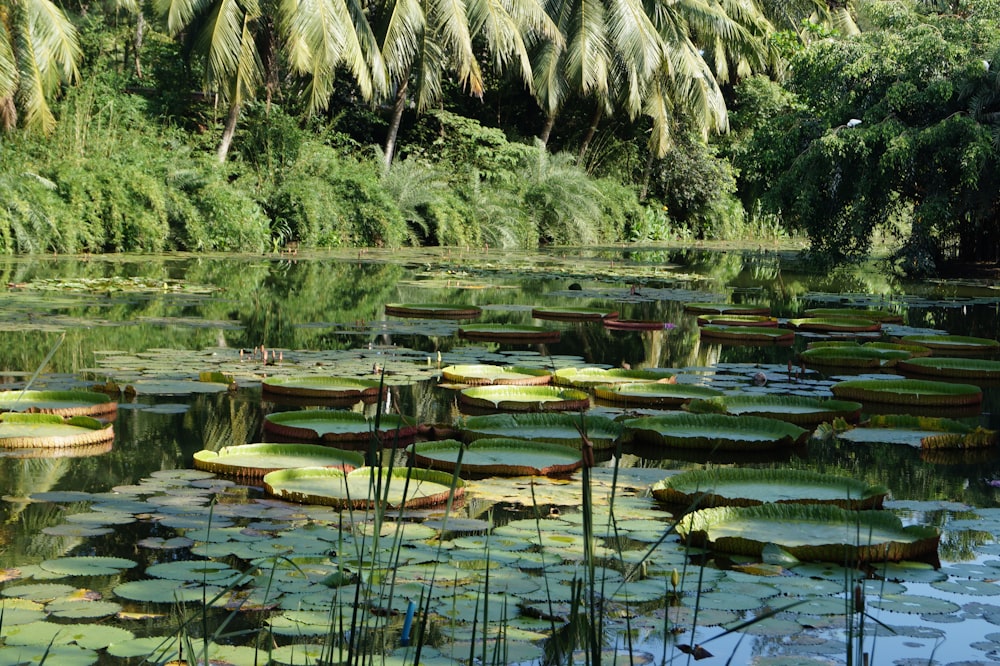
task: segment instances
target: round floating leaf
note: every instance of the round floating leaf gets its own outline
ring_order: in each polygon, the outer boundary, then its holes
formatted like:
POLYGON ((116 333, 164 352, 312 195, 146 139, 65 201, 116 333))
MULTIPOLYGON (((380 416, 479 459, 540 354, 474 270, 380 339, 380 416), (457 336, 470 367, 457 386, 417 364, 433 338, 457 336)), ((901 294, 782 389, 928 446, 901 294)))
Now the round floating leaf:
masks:
POLYGON ((818 332, 876 332, 881 330, 881 323, 870 319, 843 317, 810 317, 789 319, 788 324, 798 330, 818 332))
POLYGON ((152 603, 200 603, 214 598, 222 592, 223 587, 212 585, 204 585, 189 583, 179 583, 176 579, 154 578, 123 583, 114 587, 113 592, 121 598, 152 603))
POLYGON ((462 306, 451 304, 438 303, 404 304, 385 304, 385 313, 390 316, 424 318, 463 319, 471 319, 479 317, 482 311, 478 306, 462 306))
POLYGON ((860 379, 837 382, 830 389, 837 398, 867 402, 917 406, 952 406, 977 405, 982 402, 982 390, 974 385, 922 380, 905 379, 901 380, 860 379))
POLYGON ((482 324, 462 326, 458 329, 459 337, 471 340, 487 341, 514 344, 538 344, 555 343, 560 340, 560 331, 538 326, 533 326, 506 324, 482 324))
POLYGON ((884 310, 855 308, 814 308, 805 310, 804 314, 808 317, 862 318, 884 323, 902 323, 903 319, 902 315, 884 310))
POLYGON ((128 569, 138 565, 135 561, 117 557, 82 556, 78 557, 68 557, 46 560, 40 563, 40 567, 48 571, 62 575, 75 576, 89 576, 112 575, 118 574, 124 569, 128 569))
POLYGON ((935 357, 916 358, 903 361, 897 364, 898 369, 905 374, 911 374, 972 380, 1000 380, 1000 361, 981 359, 939 356, 935 357))
POLYGON ((271 495, 294 502, 327 505, 343 508, 351 507, 362 508, 373 506, 377 502, 383 501, 392 508, 414 508, 444 504, 452 494, 457 498, 464 494, 464 484, 462 480, 445 473, 418 469, 393 469, 391 475, 386 469, 362 467, 346 474, 342 470, 327 468, 305 468, 275 471, 266 475, 263 480, 265 490, 271 495), (377 488, 381 493, 377 496, 373 495, 377 488))
POLYGON ((656 320, 642 320, 616 319, 605 319, 603 324, 606 329, 620 331, 632 331, 636 330, 643 331, 669 330, 675 328, 675 324, 656 320))
POLYGON ((7 411, 54 414, 64 417, 82 416, 105 417, 117 411, 117 403, 111 400, 107 394, 89 391, 30 391, 13 390, 9 391, 0 391, 0 412, 7 411))
POLYGON ((731 344, 770 345, 788 346, 793 343, 795 335, 794 331, 782 328, 774 328, 754 326, 728 326, 706 325, 699 328, 700 338, 716 342, 731 344))
POLYGON ((326 376, 299 376, 282 378, 269 378, 262 380, 261 387, 265 398, 270 395, 338 400, 377 400, 381 390, 380 381, 359 378, 326 376))
POLYGON ((607 386, 596 386, 593 391, 598 399, 617 404, 632 406, 658 407, 663 408, 677 407, 696 399, 706 399, 720 396, 724 393, 718 389, 697 385, 673 383, 632 382, 607 386))
POLYGON ((770 502, 777 503, 830 504, 847 509, 880 509, 889 490, 881 485, 873 487, 860 480, 802 470, 741 468, 718 468, 720 469, 690 471, 666 478, 650 487, 653 496, 663 502, 702 509, 719 506, 751 506, 770 502))
MULTIPOLYGON (((122 605, 110 601, 71 600, 63 600, 47 604, 45 609, 53 616, 68 619, 92 619, 112 616, 122 610, 122 605)), ((4 621, 7 622, 6 611, 4 621)))
POLYGON ((443 368, 441 372, 445 380, 457 383, 475 385, 544 385, 549 383, 552 377, 550 372, 543 369, 483 364, 469 364, 467 365, 454 365, 443 368))
POLYGON ((349 471, 364 464, 364 456, 358 453, 338 450, 327 446, 306 444, 257 443, 225 447, 216 452, 204 450, 194 453, 194 466, 198 469, 240 477, 259 478, 272 471, 283 469, 301 467, 339 467, 349 471))
POLYGON ((903 527, 900 519, 889 511, 851 511, 828 505, 776 504, 763 504, 749 507, 719 507, 700 510, 685 515, 678 524, 677 528, 682 537, 690 537, 694 543, 703 543, 714 549, 728 553, 759 557, 765 544, 773 542, 801 560, 822 560, 832 562, 872 562, 927 558, 936 559, 940 534, 936 528, 921 526, 903 527))
POLYGON ((709 450, 765 450, 792 446, 804 441, 808 431, 793 424, 773 419, 758 417, 709 414, 672 413, 626 420, 624 424, 637 442, 650 445, 709 450))
POLYGON ((36 449, 87 446, 112 441, 114 437, 114 431, 111 425, 103 423, 91 417, 79 416, 66 419, 56 414, 24 414, 8 412, 0 415, 0 448, 31 448, 36 449))
POLYGON ((615 385, 630 383, 644 383, 659 382, 667 384, 676 382, 675 376, 661 372, 642 370, 632 370, 620 368, 604 368, 592 367, 578 368, 570 367, 557 370, 553 376, 554 383, 558 385, 584 389, 590 389, 598 386, 615 385))
POLYGON ((407 450, 414 464, 453 473, 459 465, 461 474, 501 476, 536 476, 568 474, 581 466, 582 462, 579 449, 559 444, 507 438, 482 438, 465 445, 455 440, 418 443, 411 445, 407 450))
POLYGON ((459 423, 463 439, 467 441, 482 438, 505 437, 559 443, 577 447, 581 447, 581 432, 585 433, 595 449, 608 449, 614 447, 617 440, 624 432, 624 428, 621 424, 606 417, 597 415, 564 414, 556 413, 526 413, 522 414, 500 414, 470 417, 459 423))
POLYGON ((4 647, 0 647, 0 664, 15 666, 25 666, 33 664, 59 664, 59 666, 89 666, 98 662, 99 656, 96 651, 73 645, 11 645, 4 647))
POLYGON ((903 594, 890 594, 869 601, 870 605, 881 610, 904 613, 927 614, 945 614, 957 612, 961 608, 956 604, 946 600, 921 595, 903 594))
POLYGON ((860 427, 837 433, 838 438, 857 443, 900 443, 930 449, 963 449, 986 448, 996 446, 998 439, 997 431, 987 430, 981 427, 972 427, 962 422, 951 419, 902 415, 874 415, 860 427))
POLYGON ((612 311, 598 308, 574 307, 536 307, 531 310, 531 317, 539 319, 562 321, 600 321, 617 318, 619 313, 616 311, 612 311))
POLYGON ((904 350, 887 350, 861 345, 846 346, 837 346, 814 347, 803 351, 799 356, 800 360, 808 365, 831 366, 850 368, 875 368, 894 365, 911 357, 911 353, 904 350))
MULTIPOLYGON (((374 421, 357 412, 319 409, 272 413, 264 417, 264 430, 275 435, 300 440, 320 440, 337 445, 352 446, 365 446, 370 442, 375 430, 374 421)), ((416 426, 407 419, 393 414, 381 414, 378 436, 383 441, 411 441, 416 432, 416 426)))
POLYGON ((684 311, 695 314, 731 314, 754 315, 770 315, 770 307, 765 305, 722 303, 706 303, 690 302, 684 304, 684 311))
POLYGON ((77 590, 73 586, 61 584, 24 584, 4 587, 0 592, 0 596, 9 597, 14 597, 31 601, 42 602, 47 602, 73 594, 77 590))
POLYGON ((463 389, 459 394, 460 402, 469 406, 488 409, 528 412, 563 411, 581 411, 590 407, 589 394, 584 391, 553 386, 480 386, 463 389))
POLYGON ((685 408, 688 412, 714 414, 722 413, 739 416, 756 416, 772 418, 807 427, 813 427, 821 423, 839 418, 851 422, 859 421, 862 405, 858 402, 812 398, 800 396, 782 395, 749 394, 751 395, 726 395, 703 400, 692 400, 685 408))
POLYGON ((1000 342, 993 339, 977 337, 952 335, 911 335, 902 337, 902 343, 915 344, 927 347, 939 354, 946 355, 992 355, 1000 352, 1000 342))
POLYGON ((778 319, 774 317, 763 315, 737 314, 705 314, 697 316, 697 324, 700 326, 708 325, 725 326, 745 326, 778 327, 778 319))
POLYGON ((145 569, 146 574, 152 577, 195 583, 211 583, 224 586, 231 584, 240 578, 242 574, 224 563, 211 560, 186 560, 182 561, 169 561, 151 565, 145 569))

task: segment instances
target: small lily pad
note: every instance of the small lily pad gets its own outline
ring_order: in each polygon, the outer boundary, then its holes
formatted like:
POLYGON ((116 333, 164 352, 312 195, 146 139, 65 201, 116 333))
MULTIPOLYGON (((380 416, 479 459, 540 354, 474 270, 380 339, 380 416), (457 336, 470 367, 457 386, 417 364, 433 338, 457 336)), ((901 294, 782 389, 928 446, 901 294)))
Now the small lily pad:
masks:
POLYGON ((814 427, 821 423, 839 418, 852 422, 859 421, 862 403, 852 401, 823 399, 789 395, 763 395, 751 394, 737 395, 736 394, 699 400, 693 400, 684 408, 691 413, 721 413, 739 416, 746 415, 773 418, 806 427, 814 427))
POLYGON ((778 327, 778 318, 765 315, 739 314, 705 314, 697 316, 697 324, 700 326, 708 325, 727 326, 747 326, 778 327))
POLYGON ((788 324, 798 330, 817 332, 876 332, 881 330, 881 323, 870 319, 845 317, 808 317, 788 319, 788 324))
POLYGON ((911 335, 902 337, 901 342, 925 346, 942 355, 991 355, 1000 353, 1000 342, 994 339, 968 336, 948 335, 911 335))
POLYGON ((78 557, 64 557, 56 559, 45 560, 38 565, 42 568, 53 573, 70 576, 91 576, 114 575, 119 573, 123 570, 138 566, 135 561, 118 557, 80 556, 78 557))
POLYGON ((723 392, 717 389, 704 386, 688 384, 655 382, 633 382, 629 383, 594 387, 595 396, 600 400, 628 406, 665 408, 678 407, 696 399, 707 399, 722 396, 723 392))
POLYGON ((741 344, 756 345, 772 345, 787 346, 793 343, 795 335, 794 331, 780 327, 776 328, 753 326, 728 326, 706 325, 699 328, 700 337, 710 341, 737 345, 741 344))
POLYGON ((533 318, 540 319, 562 321, 600 321, 616 318, 620 314, 616 311, 597 308, 575 307, 536 307, 531 310, 531 314, 533 318))
POLYGON ((712 303, 689 302, 684 304, 684 311, 695 314, 721 314, 764 315, 766 316, 771 314, 770 306, 754 304, 712 303))

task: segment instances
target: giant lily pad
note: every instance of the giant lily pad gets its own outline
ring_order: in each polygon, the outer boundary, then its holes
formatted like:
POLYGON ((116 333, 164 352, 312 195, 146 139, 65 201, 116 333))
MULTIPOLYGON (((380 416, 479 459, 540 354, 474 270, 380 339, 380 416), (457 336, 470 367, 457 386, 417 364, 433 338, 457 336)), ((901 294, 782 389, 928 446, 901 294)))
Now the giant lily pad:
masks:
POLYGON ((456 440, 416 443, 408 447, 407 451, 414 464, 453 473, 457 470, 462 474, 500 476, 539 476, 568 474, 582 465, 580 450, 566 445, 509 438, 483 438, 464 444, 456 440))
POLYGON ((726 326, 706 325, 699 328, 700 337, 709 341, 730 344, 782 345, 787 346, 793 344, 795 332, 781 327, 777 328, 753 326, 726 326))
POLYGON ((337 467, 349 471, 364 464, 364 457, 357 453, 340 450, 326 446, 307 444, 256 443, 224 447, 217 452, 209 450, 202 450, 194 454, 194 464, 195 468, 215 473, 240 477, 259 478, 272 471, 282 469, 302 467, 337 467))
POLYGON ((927 449, 973 449, 990 448, 996 446, 998 441, 998 432, 972 426, 954 419, 905 415, 875 415, 857 427, 845 430, 841 428, 835 429, 834 437, 856 443, 900 443, 927 449))
POLYGON ((358 378, 326 376, 298 376, 283 378, 268 378, 261 381, 262 392, 265 398, 269 395, 315 398, 338 400, 365 400, 374 401, 378 399, 381 387, 379 381, 358 378))
POLYGON ((463 389, 459 394, 459 402, 472 407, 510 411, 540 412, 547 411, 579 411, 589 408, 589 394, 584 391, 553 386, 482 386, 463 389))
POLYGON ((68 419, 52 414, 24 414, 8 412, 0 415, 0 448, 29 448, 34 449, 72 447, 93 445, 110 441, 114 439, 114 431, 111 425, 86 416, 79 416, 68 419))
POLYGON ((867 402, 917 406, 956 406, 979 405, 982 400, 982 390, 974 385, 922 380, 905 379, 901 380, 859 379, 839 382, 830 388, 837 398, 867 402))
POLYGON ((532 309, 531 313, 532 317, 538 319, 562 321, 600 321, 617 318, 619 313, 615 311, 596 308, 576 307, 537 307, 532 309))
POLYGON ((65 417, 82 416, 104 417, 115 412, 118 405, 106 394, 90 391, 30 391, 12 390, 10 391, 0 391, 0 412, 8 411, 21 412, 55 414, 65 417))
POLYGON ((685 408, 691 413, 706 414, 721 414, 761 416, 785 421, 806 427, 811 427, 823 422, 839 418, 854 422, 860 419, 861 403, 851 401, 822 399, 789 395, 768 395, 749 394, 745 395, 731 395, 691 401, 685 408))
POLYGON ((639 369, 635 370, 616 368, 582 367, 584 368, 568 367, 559 369, 554 373, 553 380, 555 384, 563 386, 571 386, 575 388, 587 389, 599 386, 629 383, 646 383, 651 382, 672 383, 676 381, 675 376, 659 372, 639 369))
POLYGON ((881 508, 889 490, 883 486, 871 486, 864 482, 848 477, 825 474, 804 470, 741 468, 720 468, 708 470, 693 470, 663 479, 651 487, 652 496, 665 503, 695 507, 699 509, 721 506, 751 506, 768 503, 830 504, 852 510, 881 508))
POLYGON ((842 318, 860 318, 885 323, 902 323, 903 319, 902 315, 884 310, 857 308, 814 308, 805 310, 804 314, 808 317, 812 317, 825 318, 829 317, 842 318))
POLYGON ((554 343, 560 341, 560 331, 538 326, 517 325, 509 324, 482 324, 463 326, 458 329, 459 337, 471 340, 496 342, 512 344, 537 344, 554 343))
POLYGON ((604 416, 561 413, 521 413, 519 414, 498 414, 470 417, 459 423, 463 439, 470 441, 481 438, 517 438, 535 441, 550 442, 570 445, 579 448, 581 444, 581 430, 596 449, 608 449, 613 447, 624 431, 624 426, 604 416))
POLYGON ((645 331, 668 330, 675 328, 675 324, 656 320, 609 319, 605 319, 603 324, 606 329, 613 330, 636 330, 645 331))
POLYGON ((631 383, 594 387, 594 393, 598 399, 617 404, 636 406, 668 408, 681 406, 695 399, 704 399, 716 397, 723 395, 722 391, 705 386, 675 383, 664 383, 635 382, 631 383))
POLYGON ((938 354, 945 355, 991 355, 1000 353, 1000 344, 997 340, 978 337, 951 335, 911 335, 902 337, 902 343, 915 344, 928 347, 938 354))
POLYGON ((912 353, 899 349, 893 350, 881 349, 862 345, 816 347, 804 350, 799 357, 802 362, 811 366, 833 366, 847 368, 875 368, 891 366, 899 362, 910 358, 912 353))
POLYGON ((778 318, 765 315, 737 314, 705 314, 697 316, 697 324, 700 326, 708 325, 725 326, 745 326, 778 327, 778 318))
POLYGON ((765 544, 774 543, 800 560, 816 560, 853 563, 929 559, 936 560, 940 533, 936 528, 923 526, 903 527, 900 519, 888 511, 852 511, 829 505, 769 504, 747 507, 716 507, 688 513, 679 523, 677 528, 682 537, 725 553, 760 557, 765 544))
POLYGON ((722 303, 706 303, 690 302, 684 304, 684 311, 695 314, 730 314, 753 315, 771 315, 770 307, 766 305, 722 303))
POLYGON ((1000 361, 981 359, 938 356, 934 357, 916 358, 902 361, 896 365, 902 373, 964 379, 977 381, 986 380, 1000 380, 1000 361))
POLYGON ((424 318, 461 319, 470 319, 479 317, 481 313, 481 308, 474 306, 460 306, 452 304, 437 303, 405 304, 385 304, 385 313, 390 316, 424 318))
POLYGON ((711 450, 734 450, 741 451, 764 450, 791 446, 803 442, 809 431, 793 424, 769 418, 750 416, 735 416, 716 414, 693 414, 681 412, 626 420, 624 424, 634 440, 640 443, 671 447, 711 450))
POLYGON ((442 375, 447 381, 464 384, 477 385, 542 385, 550 383, 552 376, 550 372, 544 369, 483 364, 451 365, 442 369, 442 375))
MULTIPOLYGON (((313 441, 317 440, 342 446, 363 446, 368 444, 375 433, 375 422, 359 413, 324 409, 272 413, 265 416, 263 426, 265 431, 277 436, 303 441, 313 441)), ((408 444, 415 435, 417 427, 406 418, 391 414, 383 414, 380 419, 378 437, 383 442, 399 441, 408 444)))
POLYGON ((347 473, 335 468, 303 468, 274 471, 264 476, 263 483, 268 494, 293 502, 326 505, 342 508, 368 508, 383 500, 391 508, 416 508, 444 504, 451 495, 459 499, 464 493, 464 483, 461 479, 442 472, 411 468, 396 468, 390 472, 383 468, 362 467, 347 473))
POLYGON ((788 324, 799 330, 818 332, 875 332, 881 330, 881 323, 870 319, 845 317, 808 317, 788 320, 788 324))

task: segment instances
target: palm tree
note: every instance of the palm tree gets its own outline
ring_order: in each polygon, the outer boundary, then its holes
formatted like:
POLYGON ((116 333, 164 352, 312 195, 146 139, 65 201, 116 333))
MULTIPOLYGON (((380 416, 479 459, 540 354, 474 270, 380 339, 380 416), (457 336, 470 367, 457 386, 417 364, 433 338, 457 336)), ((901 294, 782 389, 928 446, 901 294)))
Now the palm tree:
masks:
POLYGON ((49 105, 49 99, 62 84, 74 81, 78 75, 77 64, 82 54, 78 42, 75 28, 59 7, 49 0, 0 0, 0 127, 7 131, 20 124, 29 129, 50 132, 56 123, 49 105))

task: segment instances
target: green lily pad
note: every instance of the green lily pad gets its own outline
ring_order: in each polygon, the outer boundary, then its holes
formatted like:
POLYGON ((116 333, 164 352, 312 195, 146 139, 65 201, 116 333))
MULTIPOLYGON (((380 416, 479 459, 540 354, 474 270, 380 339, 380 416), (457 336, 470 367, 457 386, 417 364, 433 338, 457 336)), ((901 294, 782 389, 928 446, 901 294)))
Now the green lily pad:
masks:
POLYGON ((618 317, 618 311, 607 310, 598 308, 576 307, 536 307, 531 310, 531 317, 538 319, 562 321, 601 321, 618 317))
MULTIPOLYGON (((340 446, 367 446, 375 434, 375 422, 361 413, 324 409, 308 410, 272 413, 265 416, 263 424, 264 430, 277 436, 303 441, 314 441, 318 440, 340 446)), ((417 427, 408 419, 392 414, 383 414, 379 423, 378 438, 382 441, 396 441, 409 443, 415 435, 417 427)))
POLYGON ((609 330, 646 331, 669 330, 675 328, 675 324, 658 320, 646 320, 616 319, 605 319, 603 323, 604 327, 609 330))
POLYGON ((0 412, 8 411, 53 414, 65 417, 81 416, 104 417, 117 411, 117 404, 106 394, 90 391, 28 391, 12 390, 10 391, 0 391, 0 412))
POLYGON ((166 603, 170 604, 185 603, 199 603, 210 600, 221 594, 223 587, 215 585, 204 585, 163 578, 152 578, 148 579, 126 582, 118 585, 113 588, 114 593, 121 598, 152 603, 166 603))
POLYGON ((895 365, 904 360, 911 358, 912 354, 902 349, 894 350, 880 349, 863 345, 837 346, 815 347, 807 349, 800 353, 799 359, 807 365, 834 366, 848 368, 877 368, 895 365))
POLYGON ((20 448, 43 449, 67 447, 92 446, 114 440, 114 431, 111 425, 86 416, 79 416, 66 419, 56 414, 24 414, 7 412, 0 414, 0 448, 20 448))
POLYGON ((830 504, 847 509, 881 509, 889 490, 883 486, 871 486, 865 482, 848 477, 823 474, 803 470, 742 468, 719 468, 708 470, 695 470, 668 477, 653 485, 651 491, 654 497, 665 503, 700 508, 723 506, 752 506, 770 502, 777 503, 830 504))
POLYGON ((958 406, 977 405, 982 402, 982 390, 974 385, 923 380, 905 379, 901 380, 860 379, 838 382, 830 388, 836 397, 849 400, 858 400, 862 402, 885 403, 897 405, 924 406, 958 406))
POLYGON ((834 433, 837 438, 856 443, 901 443, 928 449, 965 449, 992 448, 998 444, 998 432, 971 426, 962 422, 946 418, 903 415, 874 415, 860 427, 834 433))
POLYGON ((261 386, 265 399, 269 395, 314 398, 334 400, 365 400, 374 401, 378 399, 382 387, 379 381, 348 377, 320 376, 297 376, 284 378, 269 378, 262 380, 261 386))
POLYGON ((942 355, 991 355, 1000 353, 1000 342, 993 339, 969 336, 947 335, 912 335, 902 337, 901 342, 925 346, 942 355))
POLYGON ((739 314, 705 314, 697 316, 697 324, 700 326, 708 325, 725 326, 746 326, 769 327, 777 327, 779 323, 777 318, 765 315, 739 314))
POLYGON ((818 332, 875 332, 881 330, 881 323, 870 319, 845 317, 808 317, 806 318, 796 318, 788 320, 788 324, 798 330, 818 332))
POLYGON ((438 303, 404 304, 385 304, 385 313, 391 316, 425 318, 460 319, 474 319, 481 315, 482 309, 476 306, 462 306, 451 304, 438 303))
POLYGON ((275 471, 264 476, 263 481, 266 493, 286 500, 301 503, 327 505, 342 508, 367 508, 383 501, 391 508, 417 508, 444 504, 451 495, 458 499, 464 494, 465 488, 462 480, 451 475, 430 470, 397 468, 390 472, 381 468, 362 467, 347 473, 334 468, 301 468, 275 471), (377 487, 381 493, 378 497, 372 496, 377 487))
POLYGON ((789 395, 753 394, 727 395, 706 399, 693 400, 684 407, 689 412, 697 414, 727 414, 739 416, 747 415, 773 418, 806 427, 813 427, 821 423, 835 419, 844 419, 850 422, 859 421, 862 406, 859 402, 823 399, 789 395))
POLYGON ((795 335, 794 331, 788 329, 753 326, 728 326, 706 325, 699 328, 700 337, 711 341, 732 344, 780 345, 787 346, 793 343, 795 335))
POLYGON ((684 311, 695 314, 731 314, 754 315, 771 315, 770 307, 765 305, 747 304, 719 303, 708 303, 690 302, 684 304, 684 311))
POLYGON ((749 507, 719 507, 700 510, 684 515, 677 527, 680 535, 725 553, 759 557, 765 544, 774 543, 801 560, 819 560, 833 562, 871 562, 928 559, 936 559, 940 533, 936 528, 924 526, 903 526, 899 518, 889 511, 852 511, 829 505, 763 504, 749 507))
POLYGON ((447 440, 411 444, 406 451, 415 465, 455 473, 457 469, 463 474, 501 476, 532 476, 565 475, 579 468, 582 464, 580 450, 566 445, 509 438, 483 438, 464 444, 455 440, 447 440))
POLYGON ((519 414, 499 414, 478 416, 466 418, 458 424, 464 440, 469 441, 481 438, 517 438, 529 440, 565 444, 579 448, 581 444, 581 431, 585 433, 595 449, 612 449, 624 432, 624 427, 619 423, 604 416, 561 413, 521 413, 519 414))
POLYGON ((897 364, 898 369, 905 374, 911 374, 961 379, 977 381, 982 380, 1000 380, 1000 361, 996 361, 984 359, 938 356, 933 357, 917 358, 902 361, 897 364))
POLYGON ((552 376, 548 370, 513 366, 502 366, 486 364, 468 364, 464 365, 454 365, 443 368, 441 372, 444 379, 451 382, 474 385, 544 385, 551 382, 552 376))
POLYGON ((558 411, 580 411, 590 408, 589 394, 584 391, 553 386, 478 386, 460 390, 459 401, 465 405, 480 408, 508 411, 533 412, 558 411))
POLYGON ((43 561, 38 565, 47 571, 63 575, 74 576, 92 576, 115 575, 126 569, 137 566, 136 561, 117 557, 80 556, 78 557, 65 557, 43 561))
POLYGON ((646 383, 651 382, 672 383, 676 381, 673 375, 660 372, 637 369, 612 368, 586 367, 580 368, 568 367, 557 370, 553 376, 553 382, 558 385, 584 389, 589 389, 598 386, 632 383, 646 383))
POLYGON ((539 326, 504 324, 480 324, 460 327, 458 333, 460 338, 472 340, 514 344, 537 344, 556 343, 561 339, 560 331, 539 326))
POLYGON ((816 317, 823 318, 830 317, 841 318, 845 317, 852 318, 859 318, 871 320, 883 323, 903 323, 903 315, 884 310, 857 308, 812 308, 805 310, 804 314, 808 317, 816 317))
POLYGON ((289 468, 302 467, 338 467, 348 471, 364 464, 364 457, 357 453, 340 450, 322 445, 267 443, 257 443, 225 447, 218 451, 202 450, 194 454, 194 468, 212 472, 240 477, 258 478, 272 471, 289 468))
POLYGON ((660 446, 708 450, 748 451, 773 449, 794 446, 804 441, 808 431, 793 424, 769 418, 750 416, 736 416, 713 414, 694 414, 681 412, 626 420, 624 424, 633 439, 639 443, 660 446))
POLYGON ((668 408, 680 406, 696 399, 705 399, 717 397, 723 395, 722 391, 708 387, 698 385, 674 383, 664 383, 635 382, 606 386, 596 386, 594 390, 595 396, 600 400, 632 406, 642 406, 668 408))

